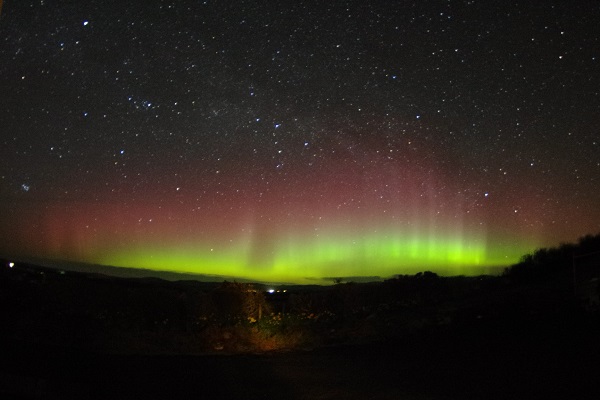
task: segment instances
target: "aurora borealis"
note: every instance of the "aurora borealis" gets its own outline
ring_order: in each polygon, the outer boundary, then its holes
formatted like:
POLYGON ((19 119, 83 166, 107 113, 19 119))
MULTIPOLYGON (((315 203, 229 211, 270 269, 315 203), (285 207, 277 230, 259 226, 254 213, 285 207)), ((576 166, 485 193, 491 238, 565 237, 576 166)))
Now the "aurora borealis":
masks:
POLYGON ((447 275, 493 273, 517 261, 524 253, 600 231, 600 35, 596 27, 600 10, 594 3, 555 1, 531 4, 508 1, 280 1, 276 2, 171 0, 131 1, 5 1, 0 19, 0 256, 33 257, 281 282, 323 282, 333 277, 381 277, 428 270, 447 275))

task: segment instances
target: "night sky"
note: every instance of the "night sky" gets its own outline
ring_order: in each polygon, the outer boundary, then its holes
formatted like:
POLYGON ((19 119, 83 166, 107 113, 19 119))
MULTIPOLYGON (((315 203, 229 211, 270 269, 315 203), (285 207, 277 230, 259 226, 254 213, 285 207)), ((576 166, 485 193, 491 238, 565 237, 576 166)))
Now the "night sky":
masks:
POLYGON ((445 275, 494 273, 538 247, 554 246, 600 230, 600 4, 596 1, 368 1, 36 0, 4 0, 0 18, 0 256, 44 258, 308 284, 332 277, 385 276, 429 270, 445 275))

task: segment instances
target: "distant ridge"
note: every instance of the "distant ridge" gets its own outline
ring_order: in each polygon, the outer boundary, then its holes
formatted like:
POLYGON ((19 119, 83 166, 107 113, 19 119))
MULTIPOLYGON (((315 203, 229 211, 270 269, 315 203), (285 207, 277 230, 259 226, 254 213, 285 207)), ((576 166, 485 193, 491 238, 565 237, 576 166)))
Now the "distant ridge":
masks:
POLYGON ((174 281, 193 280, 203 282, 223 282, 224 280, 241 282, 245 283, 278 284, 281 283, 263 282, 231 276, 199 274, 190 273, 154 270, 139 268, 120 267, 63 260, 49 259, 30 257, 11 257, 1 256, 3 260, 33 264, 54 269, 61 270, 94 274, 98 274, 123 278, 157 278, 169 281, 174 281))

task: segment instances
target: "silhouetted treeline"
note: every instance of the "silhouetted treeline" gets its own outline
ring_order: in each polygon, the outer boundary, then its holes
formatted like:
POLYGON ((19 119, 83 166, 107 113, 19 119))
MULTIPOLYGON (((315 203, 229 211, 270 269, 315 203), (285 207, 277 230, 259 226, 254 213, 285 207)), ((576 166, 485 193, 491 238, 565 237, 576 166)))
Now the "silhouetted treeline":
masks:
POLYGON ((558 280, 571 284, 574 264, 578 258, 595 253, 600 252, 600 234, 595 235, 587 235, 580 238, 577 243, 565 243, 556 247, 536 249, 533 253, 524 255, 518 263, 508 268, 504 271, 504 276, 515 282, 528 283, 547 280, 558 280))

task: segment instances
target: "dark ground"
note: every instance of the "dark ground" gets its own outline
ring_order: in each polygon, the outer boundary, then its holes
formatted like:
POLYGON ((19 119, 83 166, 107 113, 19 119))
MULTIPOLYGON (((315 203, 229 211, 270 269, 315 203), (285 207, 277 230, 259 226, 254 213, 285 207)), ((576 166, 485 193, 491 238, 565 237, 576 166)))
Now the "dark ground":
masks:
POLYGON ((597 317, 582 315, 558 315, 550 313, 544 316, 539 315, 520 321, 473 321, 432 332, 428 331, 392 341, 362 345, 329 347, 308 351, 239 355, 169 356, 102 355, 61 348, 3 341, 0 347, 0 395, 5 399, 47 398, 52 399, 164 399, 168 398, 263 399, 505 399, 600 399, 599 334, 597 317))
MULTIPOLYGON (((287 399, 600 399, 600 315, 597 309, 586 311, 575 299, 567 278, 523 284, 511 283, 503 278, 440 278, 426 274, 375 285, 339 285, 316 291, 310 288, 298 304, 305 306, 327 298, 346 317, 328 322, 312 321, 308 326, 324 336, 321 342, 310 350, 227 354, 209 350, 195 351, 189 343, 178 352, 172 343, 203 304, 197 302, 208 289, 188 282, 170 283, 158 280, 142 281, 64 273, 31 266, 1 270, 0 283, 0 399, 287 399), (150 347, 144 329, 166 318, 175 321, 179 312, 180 325, 164 330, 159 324, 150 347), (121 349, 120 343, 132 349, 127 355, 110 349, 121 349), (372 308, 365 315, 352 313, 367 306, 372 308), (365 337, 359 334, 369 327, 375 331, 365 337)), ((202 336, 188 335, 192 344, 202 336)))

